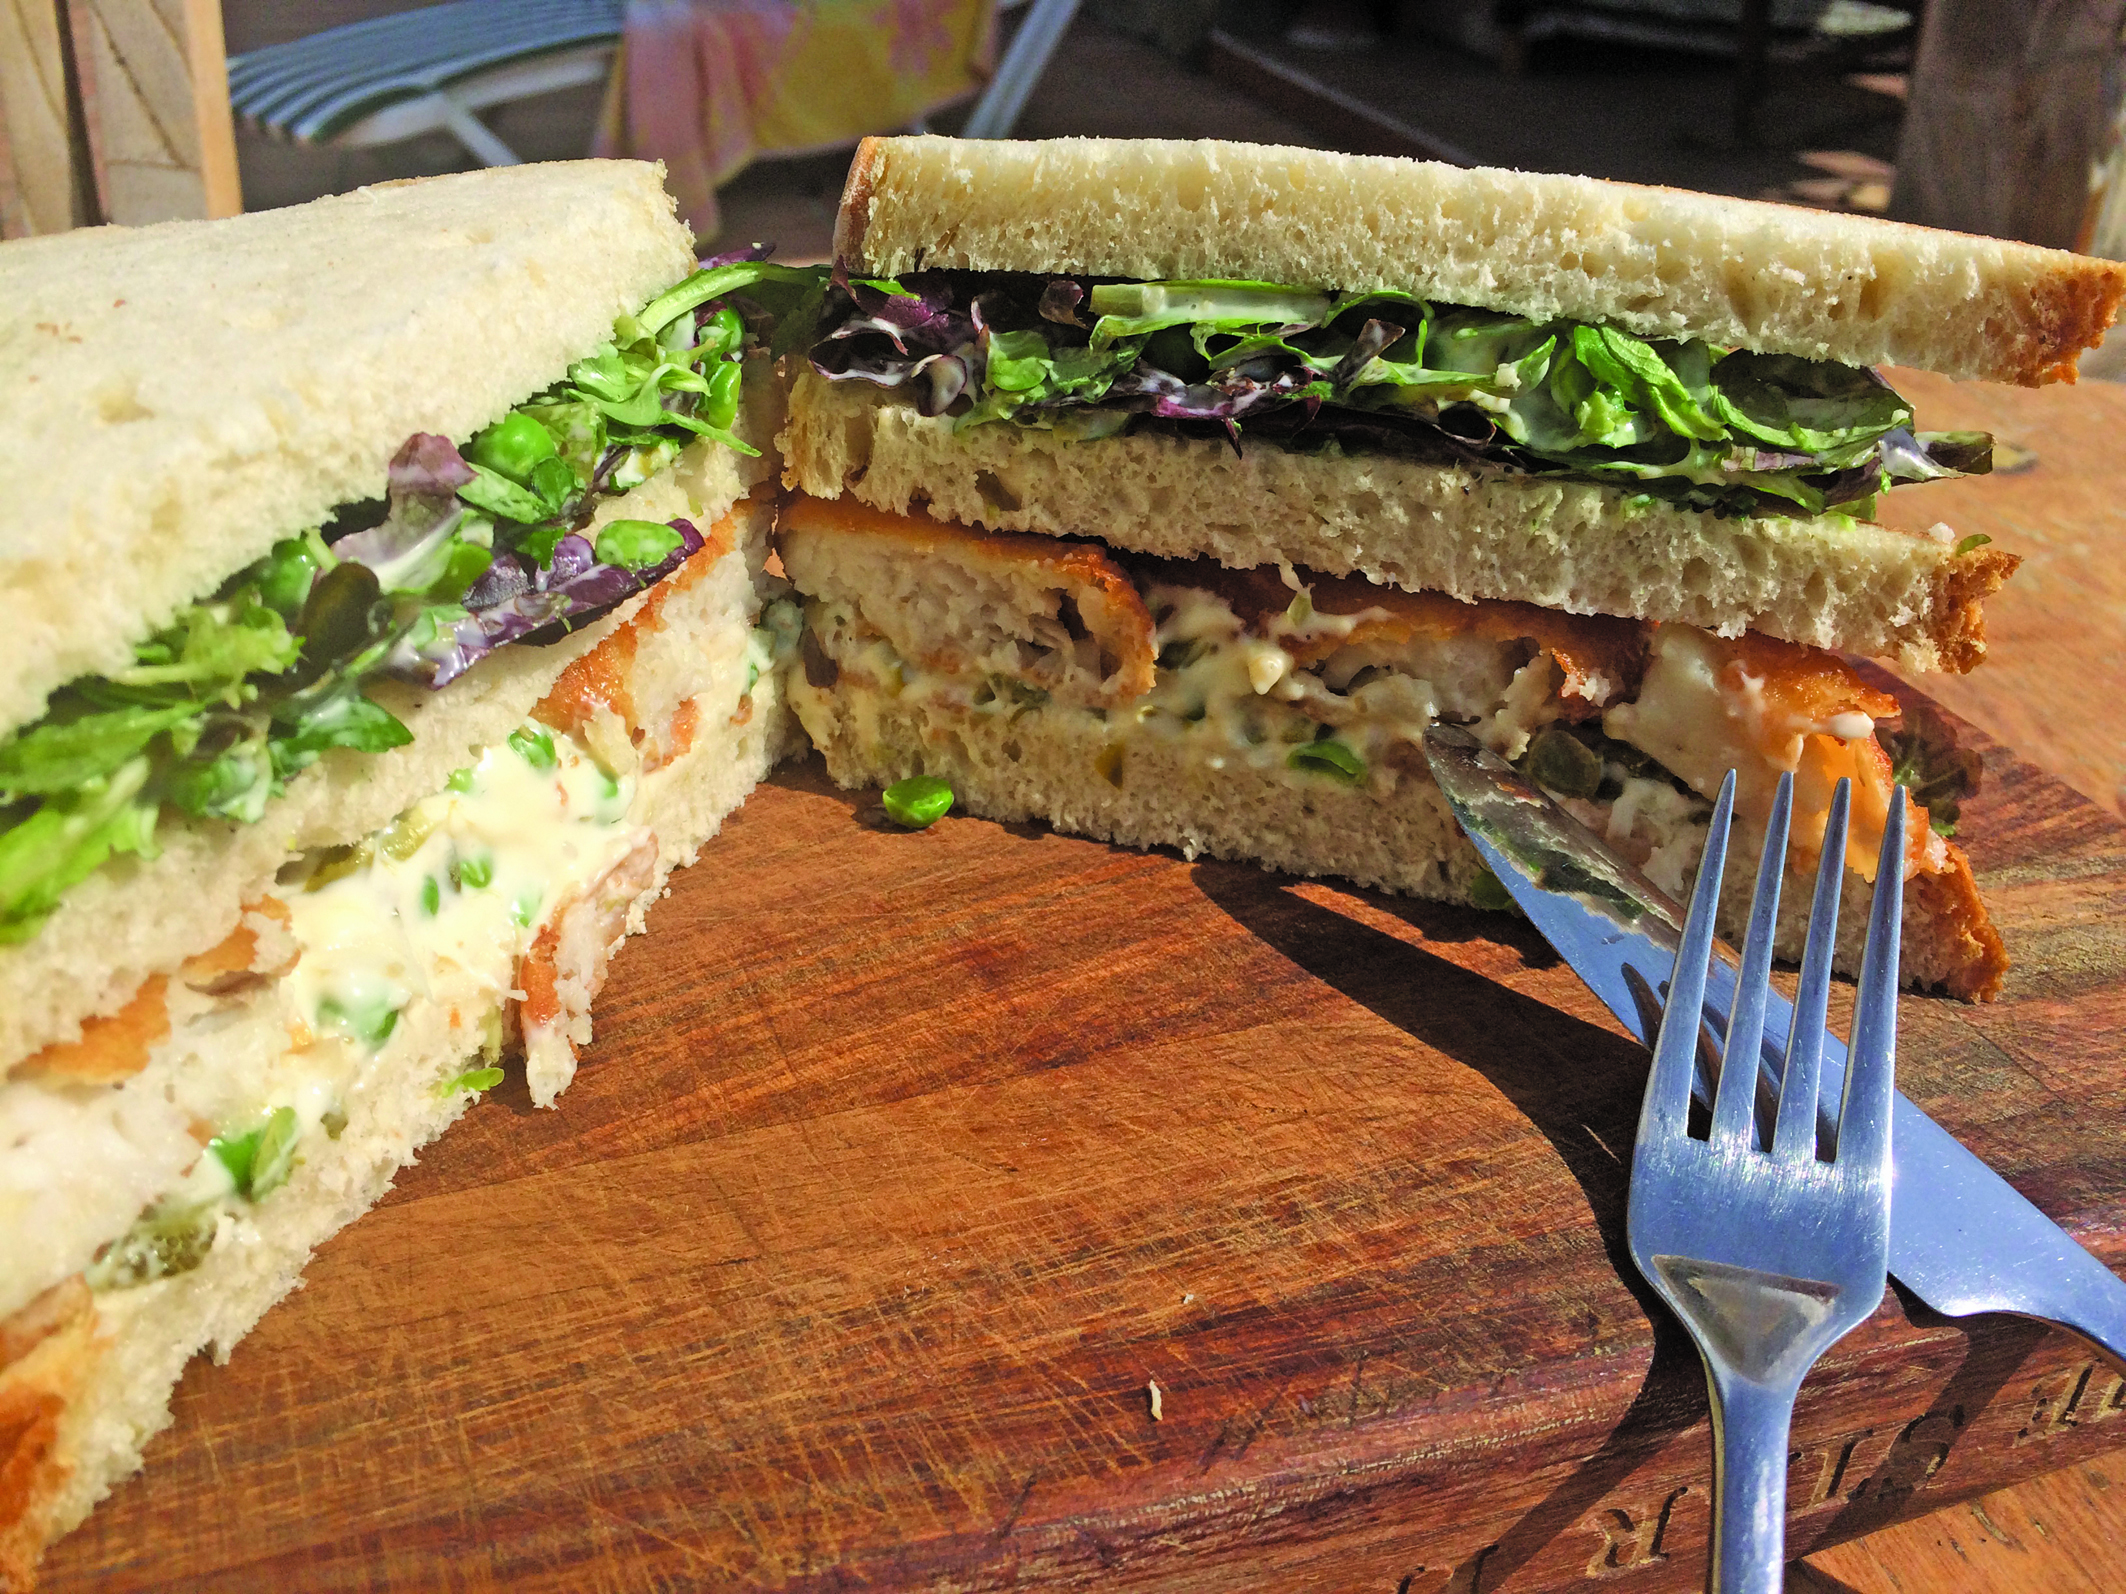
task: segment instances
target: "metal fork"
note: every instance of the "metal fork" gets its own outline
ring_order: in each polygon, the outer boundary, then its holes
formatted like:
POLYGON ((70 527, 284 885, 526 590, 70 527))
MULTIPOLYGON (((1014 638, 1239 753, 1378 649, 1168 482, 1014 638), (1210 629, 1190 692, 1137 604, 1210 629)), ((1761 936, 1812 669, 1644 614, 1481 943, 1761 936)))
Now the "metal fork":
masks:
POLYGON ((1799 1385, 1822 1352, 1872 1313, 1885 1291, 1891 1178, 1889 1159, 1905 806, 1902 787, 1894 792, 1882 845, 1836 1137, 1820 1150, 1816 1107, 1831 961, 1844 863, 1850 783, 1840 780, 1830 808, 1770 1146, 1761 1146, 1756 1098, 1769 969, 1792 802, 1792 777, 1780 780, 1760 863, 1707 1141, 1688 1133, 1692 1083, 1703 1031, 1702 1009, 1735 785, 1730 772, 1716 805, 1659 1031, 1637 1135, 1628 1208, 1629 1247, 1637 1266, 1690 1331, 1707 1366, 1715 1453, 1712 1594, 1776 1594, 1782 1586, 1789 1428, 1799 1385))

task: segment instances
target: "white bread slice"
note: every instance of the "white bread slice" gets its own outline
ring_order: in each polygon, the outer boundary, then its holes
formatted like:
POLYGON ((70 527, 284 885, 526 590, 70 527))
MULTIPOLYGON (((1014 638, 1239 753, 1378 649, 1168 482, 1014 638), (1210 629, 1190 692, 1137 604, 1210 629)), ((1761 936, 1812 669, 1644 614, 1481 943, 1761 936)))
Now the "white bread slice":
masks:
POLYGON ((1699 337, 1724 345, 1859 365, 1898 363, 1963 377, 2031 384, 2072 377, 2078 352, 2096 346, 2126 293, 2126 266, 2047 249, 1867 218, 1592 179, 1213 141, 1110 140, 969 141, 926 136, 865 139, 850 169, 836 228, 836 257, 858 275, 895 275, 924 268, 1067 273, 1137 279, 1240 278, 1331 290, 1403 289, 1445 303, 1612 324, 1651 338, 1699 337))
POLYGON ((1938 539, 1847 519, 1730 518, 1653 503, 1635 506, 1609 488, 1329 450, 1313 454, 1148 433, 1079 443, 1053 431, 997 423, 959 429, 863 382, 830 382, 807 367, 795 378, 782 439, 785 484, 821 498, 849 494, 870 507, 996 529, 1092 537, 1129 550, 1171 557, 1211 556, 1236 569, 1285 562, 1458 597, 1517 599, 1570 612, 1688 623, 1730 637, 1751 629, 1793 641, 1891 659, 1905 669, 1965 671, 1980 661, 1985 649, 1981 602, 2016 568, 2017 557, 1989 546, 1958 554, 1945 528, 1938 539))
MULTIPOLYGON (((443 783, 475 747, 490 745, 521 721, 569 663, 607 636, 646 600, 638 597, 621 610, 552 647, 513 646, 498 651, 440 693, 388 682, 375 693, 415 732, 412 744, 377 755, 335 752, 299 775, 256 825, 167 819, 157 830, 162 852, 155 860, 120 859, 73 887, 31 941, 0 948, 0 1074, 43 1045, 77 1039, 83 1019, 117 1012, 152 974, 172 972, 186 957, 215 945, 235 928, 244 904, 264 892, 290 854, 364 836, 443 783)), ((665 473, 600 506, 592 526, 613 518, 691 518, 706 536, 751 486, 772 473, 772 465, 703 440, 692 445, 665 473)))
MULTIPOLYGON (((310 1139, 288 1183, 223 1220, 213 1248, 192 1272, 90 1297, 71 1276, 44 1298, 65 1308, 38 1324, 36 1304, 0 1324, 23 1321, 40 1339, 14 1347, 0 1331, 0 1471, 31 1486, 0 1499, 0 1587, 28 1588, 42 1547, 78 1523, 115 1484, 141 1465, 145 1445, 170 1422, 169 1395, 191 1356, 208 1348, 220 1362, 264 1312, 296 1285, 313 1249, 380 1199, 398 1170, 463 1111, 469 1098, 437 1088, 467 1065, 481 1025, 440 1000, 416 1000, 345 1106, 347 1126, 335 1140, 310 1139), (15 1409, 39 1418, 17 1433, 3 1421, 15 1409)), ((652 630, 618 667, 631 687, 634 716, 655 735, 686 701, 698 703, 698 728, 685 748, 640 776, 626 822, 655 831, 654 865, 615 922, 639 932, 672 867, 687 864, 770 767, 791 750, 796 733, 781 699, 781 672, 769 670, 749 687, 737 670, 758 605, 756 574, 772 507, 765 500, 739 507, 731 541, 665 599, 652 630)), ((611 945, 600 941, 591 965, 562 971, 593 989, 611 945)), ((138 1082, 158 1089, 176 1087, 145 1073, 138 1082)), ((224 1033, 240 1037, 243 1025, 233 1018, 224 1033)))
POLYGON ((34 719, 59 684, 131 663, 130 646, 285 536, 318 523, 341 503, 382 494, 387 462, 414 431, 464 439, 552 381, 609 335, 614 317, 637 308, 692 267, 692 247, 653 164, 579 162, 497 168, 368 189, 235 219, 87 230, 0 244, 0 500, 0 587, 9 592, 11 619, 0 639, 0 732, 34 719))

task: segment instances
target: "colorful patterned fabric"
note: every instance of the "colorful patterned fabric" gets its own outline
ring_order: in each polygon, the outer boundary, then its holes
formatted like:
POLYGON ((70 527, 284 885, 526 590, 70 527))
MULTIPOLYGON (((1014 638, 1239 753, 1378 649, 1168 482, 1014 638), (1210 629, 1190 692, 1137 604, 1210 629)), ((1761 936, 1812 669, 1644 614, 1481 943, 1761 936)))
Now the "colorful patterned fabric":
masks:
POLYGON ((595 152, 662 160, 682 214, 702 239, 713 237, 719 226, 714 190, 763 152, 794 153, 846 145, 867 134, 890 132, 978 90, 992 71, 994 50, 993 0, 629 0, 623 46, 615 65, 595 152))

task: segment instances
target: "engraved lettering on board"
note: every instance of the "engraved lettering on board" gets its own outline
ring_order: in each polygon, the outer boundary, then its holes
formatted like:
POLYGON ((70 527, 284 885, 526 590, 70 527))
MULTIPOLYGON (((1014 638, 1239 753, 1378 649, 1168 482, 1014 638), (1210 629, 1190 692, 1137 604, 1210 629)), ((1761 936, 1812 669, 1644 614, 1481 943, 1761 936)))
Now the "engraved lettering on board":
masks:
POLYGON ((1468 1560, 1450 1568, 1422 1567, 1404 1577, 1397 1586, 1396 1594, 1484 1594, 1483 1585, 1485 1563, 1499 1549, 1495 1543, 1484 1547, 1468 1560))
POLYGON ((2042 1381, 2032 1387, 2033 1411, 2028 1423, 2016 1433, 2016 1445, 2054 1438, 2083 1426, 2115 1417, 2126 1411, 2126 1379, 2093 1362, 2042 1381))
POLYGON ((1688 1485, 1675 1489, 1650 1508, 1642 1505, 1606 1506, 1582 1519, 1581 1527, 1598 1535, 1601 1541, 1585 1568, 1587 1578, 1609 1579, 1668 1559, 1661 1545, 1677 1502, 1690 1492, 1688 1485))
POLYGON ((1878 1502, 1892 1502, 1906 1497, 1929 1484, 1946 1463, 1965 1419, 1961 1406, 1949 1414, 1929 1414, 1908 1424, 1899 1434, 1881 1465, 1854 1495, 1869 1494, 1878 1502))
POLYGON ((1855 1456, 1862 1444, 1877 1434, 1878 1430, 1871 1427, 1838 1437, 1822 1450, 1791 1453, 1789 1459, 1790 1473, 1802 1473, 1803 1469, 1797 1464, 1813 1456, 1818 1461, 1805 1508, 1811 1508, 1824 1504, 1843 1493, 1850 1494, 1845 1488, 1847 1477, 1856 1471, 1855 1456))
POLYGON ((1837 1436, 1823 1447, 1789 1453, 1790 1478, 1799 1479, 1813 1473, 1805 1500, 1790 1500, 1790 1509, 1808 1511, 1835 1501, 1853 1503, 1868 1500, 1890 1504, 1934 1483, 1967 1423, 1964 1408, 1957 1407, 1947 1413, 1928 1413, 1893 1431, 1871 1462, 1866 1453, 1885 1432, 1874 1426, 1837 1436))

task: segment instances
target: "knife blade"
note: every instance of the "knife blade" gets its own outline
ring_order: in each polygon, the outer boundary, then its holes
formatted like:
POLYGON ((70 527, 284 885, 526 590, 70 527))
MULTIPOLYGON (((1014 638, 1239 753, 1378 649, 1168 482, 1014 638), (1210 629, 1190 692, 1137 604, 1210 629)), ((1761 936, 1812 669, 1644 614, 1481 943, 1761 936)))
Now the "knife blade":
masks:
MULTIPOLYGON (((1630 864, 1465 730, 1436 724, 1425 734, 1428 762, 1458 821, 1500 883, 1559 954, 1641 1043, 1650 1047, 1660 1019, 1660 993, 1672 972, 1684 911, 1630 864)), ((2074 1331, 2126 1363, 2126 1284, 1900 1093, 1894 1105, 1890 1272, 1930 1306, 1951 1317, 1999 1310, 2048 1321, 2074 1331)), ((1775 1089, 1792 1017, 1791 1003, 1774 990, 1765 1021, 1760 1096, 1775 1089)), ((1724 1025, 1736 984, 1732 954, 1723 947, 1711 965, 1705 1007, 1716 1028, 1724 1025)), ((1819 1098, 1832 1112, 1842 1096, 1846 1048, 1834 1035, 1825 1041, 1819 1098)), ((1696 1093, 1710 1103, 1710 1084, 1701 1067, 1696 1093)))

